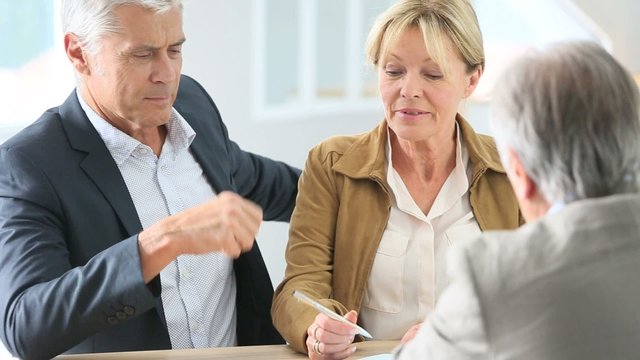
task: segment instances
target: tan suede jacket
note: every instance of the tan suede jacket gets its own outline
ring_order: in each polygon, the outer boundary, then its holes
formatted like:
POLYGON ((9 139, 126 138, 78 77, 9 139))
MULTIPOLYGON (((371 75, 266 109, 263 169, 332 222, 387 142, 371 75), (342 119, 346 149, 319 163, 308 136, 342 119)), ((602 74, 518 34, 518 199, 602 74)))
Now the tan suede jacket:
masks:
MULTIPOLYGON (((272 310, 274 325, 294 350, 306 353, 306 331, 317 315, 316 311, 292 297, 293 290, 299 289, 343 315, 351 308, 359 312, 376 252, 389 218, 391 203, 391 194, 386 179, 385 145, 387 136, 385 121, 369 133, 353 136, 338 136, 327 140, 311 150, 299 182, 299 190, 295 209, 292 215, 286 256, 287 266, 284 279, 275 292, 272 310)), ((522 223, 517 202, 500 161, 494 141, 490 137, 476 134, 468 123, 458 114, 457 120, 460 126, 462 139, 467 147, 473 175, 470 187, 470 204, 481 230, 514 229, 522 223)))

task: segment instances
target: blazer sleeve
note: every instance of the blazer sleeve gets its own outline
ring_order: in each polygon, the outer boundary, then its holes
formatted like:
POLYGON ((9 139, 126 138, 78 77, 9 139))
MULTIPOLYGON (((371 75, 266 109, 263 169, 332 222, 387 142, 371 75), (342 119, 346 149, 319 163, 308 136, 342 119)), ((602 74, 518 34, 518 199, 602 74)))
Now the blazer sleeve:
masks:
POLYGON ((239 194, 257 203, 262 207, 264 220, 289 221, 295 205, 297 190, 297 184, 300 173, 299 169, 290 166, 282 162, 272 160, 265 157, 241 150, 235 142, 229 141, 230 152, 232 156, 232 175, 239 194))
POLYGON ((330 298, 332 294, 333 262, 335 237, 335 231, 338 215, 339 202, 338 195, 338 184, 332 171, 330 162, 319 146, 311 150, 299 182, 299 193, 289 232, 289 239, 285 254, 287 265, 283 282, 276 288, 272 310, 274 325, 293 349, 299 352, 307 352, 305 343, 307 336, 307 329, 313 322, 318 311, 300 302, 292 296, 293 290, 301 290, 313 298, 317 299, 326 306, 343 315, 347 313, 347 308, 339 302, 330 298))
MULTIPOLYGON (((439 299, 435 309, 427 318, 413 340, 396 350, 396 359, 488 359, 489 347, 487 340, 484 321, 482 316, 481 303, 475 288, 472 266, 468 258, 469 255, 464 247, 465 241, 453 245, 449 252, 448 269, 452 281, 439 299)), ((481 256, 481 254, 474 254, 474 256, 481 256)))
POLYGON ((155 297, 143 281, 140 264, 136 236, 121 241, 94 256, 82 266, 71 266, 69 246, 66 241, 71 230, 65 227, 67 220, 59 200, 62 196, 74 196, 74 194, 57 194, 44 172, 17 150, 2 148, 0 154, 0 271, 0 336, 7 348, 13 355, 26 359, 50 358, 72 347, 84 339, 152 308, 155 304, 155 297))

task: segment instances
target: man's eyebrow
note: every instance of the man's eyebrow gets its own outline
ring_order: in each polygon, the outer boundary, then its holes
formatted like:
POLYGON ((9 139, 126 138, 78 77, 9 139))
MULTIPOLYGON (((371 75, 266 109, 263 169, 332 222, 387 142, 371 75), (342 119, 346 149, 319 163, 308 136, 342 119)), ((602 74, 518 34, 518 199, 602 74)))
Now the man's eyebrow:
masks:
POLYGON ((187 38, 181 38, 180 40, 170 45, 170 47, 179 46, 183 45, 185 43, 186 39, 187 38))

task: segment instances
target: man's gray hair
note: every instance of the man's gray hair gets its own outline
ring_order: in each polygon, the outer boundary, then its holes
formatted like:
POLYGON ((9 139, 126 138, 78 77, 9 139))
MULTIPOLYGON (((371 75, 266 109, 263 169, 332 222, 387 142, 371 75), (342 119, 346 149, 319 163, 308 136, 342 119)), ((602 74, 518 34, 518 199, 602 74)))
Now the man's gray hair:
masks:
POLYGON ((84 50, 92 54, 98 53, 99 47, 99 42, 102 36, 107 33, 116 33, 122 30, 115 15, 115 9, 120 6, 126 5, 135 6, 146 8, 159 13, 164 13, 176 7, 182 9, 182 0, 62 0, 61 13, 62 26, 64 33, 73 33, 79 37, 82 46, 84 50))
POLYGON ((586 42, 571 42, 557 44, 544 50, 533 52, 520 59, 503 75, 496 88, 490 114, 490 123, 503 159, 507 148, 512 149, 519 157, 527 173, 535 183, 548 203, 560 202, 567 203, 575 200, 605 196, 615 194, 637 192, 640 167, 640 97, 638 87, 629 73, 608 53, 597 44, 586 42))

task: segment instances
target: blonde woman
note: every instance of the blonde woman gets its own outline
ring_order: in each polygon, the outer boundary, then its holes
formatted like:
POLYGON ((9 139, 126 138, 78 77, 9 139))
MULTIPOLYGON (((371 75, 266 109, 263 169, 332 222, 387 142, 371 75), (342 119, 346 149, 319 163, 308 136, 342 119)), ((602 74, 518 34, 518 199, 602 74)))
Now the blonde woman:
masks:
POLYGON ((492 139, 476 133, 457 111, 459 104, 473 93, 482 75, 484 64, 482 37, 474 10, 467 0, 410 0, 399 2, 380 15, 368 38, 367 51, 369 60, 376 69, 385 118, 378 127, 365 135, 332 137, 311 150, 299 184, 299 193, 291 224, 285 279, 276 291, 272 311, 275 326, 295 350, 308 353, 310 358, 346 358, 355 351, 353 327, 331 319, 296 301, 291 295, 294 290, 301 290, 371 332, 376 339, 399 339, 433 310, 439 295, 449 281, 445 274, 447 250, 451 243, 490 229, 513 229, 521 223, 518 207, 492 139))

